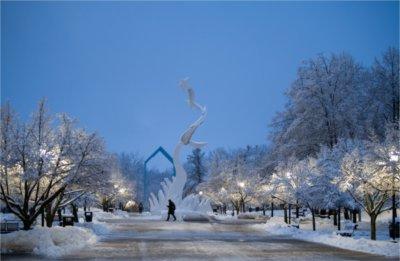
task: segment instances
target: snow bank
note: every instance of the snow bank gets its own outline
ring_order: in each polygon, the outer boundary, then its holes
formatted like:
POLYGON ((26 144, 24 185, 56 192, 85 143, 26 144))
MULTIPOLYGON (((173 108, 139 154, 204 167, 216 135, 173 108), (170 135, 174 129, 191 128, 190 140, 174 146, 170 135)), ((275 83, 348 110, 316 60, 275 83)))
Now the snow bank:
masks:
MULTIPOLYGON (((191 222, 189 221, 198 222, 208 222, 211 220, 210 219, 209 215, 201 212, 185 210, 178 210, 174 212, 177 219, 177 221, 184 221, 191 222)), ((167 211, 161 211, 161 219, 166 220, 167 218, 167 211)), ((170 220, 173 220, 173 218, 171 214, 170 220)))
POLYGON ((269 233, 276 235, 286 235, 297 239, 324 244, 344 249, 357 251, 386 256, 397 257, 400 255, 399 250, 399 243, 394 243, 390 241, 377 240, 375 241, 369 239, 363 238, 341 237, 343 236, 338 235, 333 231, 329 232, 325 231, 309 231, 290 227, 279 218, 274 216, 267 224, 259 224, 252 226, 264 229, 269 233))
POLYGON ((75 223, 75 226, 82 227, 92 230, 94 234, 99 235, 97 236, 102 236, 110 233, 110 227, 107 223, 103 222, 100 222, 96 220, 92 221, 94 222, 89 222, 75 223))
MULTIPOLYGON (((89 211, 93 212, 93 220, 115 219, 128 218, 130 218, 130 216, 128 212, 120 210, 116 210, 113 212, 104 212, 103 210, 95 208, 93 208, 89 211)), ((80 212, 83 213, 83 211, 80 212)))
POLYGON ((182 217, 183 219, 183 221, 190 222, 209 222, 210 220, 209 216, 207 214, 196 212, 186 212, 188 213, 184 213, 182 217))
POLYGON ((1 253, 15 252, 22 253, 32 253, 49 257, 58 257, 83 248, 88 245, 92 244, 96 242, 96 237, 91 230, 80 227, 74 227, 70 226, 68 227, 54 227, 50 228, 44 227, 35 227, 34 229, 26 231, 23 230, 7 234, 3 234, 1 237, 1 253))
POLYGON ((13 214, 11 213, 0 213, 0 221, 4 222, 5 221, 15 221, 15 220, 19 221, 19 218, 13 214))
POLYGON ((245 213, 241 213, 236 217, 239 219, 245 219, 262 220, 267 220, 271 217, 267 216, 264 216, 261 214, 254 212, 249 212, 245 213))

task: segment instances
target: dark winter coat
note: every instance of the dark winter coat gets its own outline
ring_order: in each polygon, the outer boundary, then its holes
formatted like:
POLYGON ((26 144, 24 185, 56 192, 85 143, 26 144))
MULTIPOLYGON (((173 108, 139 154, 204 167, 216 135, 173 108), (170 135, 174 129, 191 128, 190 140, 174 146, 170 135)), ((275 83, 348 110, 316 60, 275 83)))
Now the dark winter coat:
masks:
POLYGON ((174 214, 176 207, 174 203, 175 202, 169 201, 169 205, 167 206, 168 208, 168 214, 174 214))

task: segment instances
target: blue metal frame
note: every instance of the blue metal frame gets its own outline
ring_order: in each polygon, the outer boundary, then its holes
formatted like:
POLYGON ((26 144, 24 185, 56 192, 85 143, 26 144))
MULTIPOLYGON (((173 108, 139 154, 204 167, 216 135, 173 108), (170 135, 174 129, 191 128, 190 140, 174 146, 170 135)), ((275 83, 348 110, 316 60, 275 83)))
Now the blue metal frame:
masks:
POLYGON ((148 196, 148 188, 147 169, 147 163, 154 157, 159 153, 163 153, 161 154, 172 164, 173 168, 173 176, 175 176, 176 175, 175 168, 173 161, 173 159, 167 151, 161 146, 160 146, 145 160, 144 165, 144 198, 146 203, 147 203, 148 196))

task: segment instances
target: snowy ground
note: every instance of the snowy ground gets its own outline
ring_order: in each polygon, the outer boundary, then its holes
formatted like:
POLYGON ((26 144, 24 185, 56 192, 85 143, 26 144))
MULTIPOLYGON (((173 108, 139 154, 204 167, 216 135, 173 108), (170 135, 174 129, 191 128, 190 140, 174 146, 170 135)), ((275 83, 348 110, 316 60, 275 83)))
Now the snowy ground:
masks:
POLYGON ((89 229, 78 227, 62 227, 58 226, 53 228, 41 227, 36 227, 32 230, 28 231, 21 230, 16 232, 1 235, 1 253, 11 253, 15 252, 20 253, 33 253, 40 256, 55 257, 59 257, 83 248, 96 242, 98 237, 89 229))
POLYGON ((399 257, 399 243, 394 243, 388 240, 379 240, 375 241, 368 239, 364 235, 369 233, 367 233, 356 231, 354 237, 343 237, 336 234, 335 230, 325 223, 323 222, 319 222, 320 228, 322 225, 323 229, 312 231, 311 226, 308 222, 304 224, 300 224, 301 229, 290 227, 281 220, 283 219, 279 217, 277 218, 271 218, 266 224, 258 225, 253 225, 256 227, 265 231, 270 234, 277 235, 282 235, 289 236, 293 238, 313 242, 320 243, 344 249, 353 250, 369 253, 382 255, 395 257, 399 257))
MULTIPOLYGON (((100 221, 103 219, 110 219, 125 218, 129 217, 128 212, 118 211, 115 213, 106 213, 98 209, 93 209, 94 217, 93 222, 87 223, 83 221, 83 211, 79 211, 79 218, 80 222, 75 224, 75 226, 61 227, 55 221, 52 228, 42 227, 38 224, 34 225, 32 230, 26 231, 22 230, 6 234, 1 234, 1 254, 7 254, 17 253, 21 254, 32 253, 39 256, 48 257, 60 257, 96 243, 100 237, 105 235, 110 232, 109 223, 100 221)), ((0 214, 1 221, 10 220, 19 220, 12 214, 0 214)))
MULTIPOLYGON (((388 223, 391 218, 391 211, 382 214, 377 221, 377 240, 375 241, 370 240, 370 225, 368 216, 363 212, 362 221, 358 223, 358 228, 354 231, 354 235, 352 238, 344 237, 337 235, 337 227, 333 225, 333 219, 324 218, 326 219, 316 218, 316 227, 317 231, 312 231, 312 227, 311 216, 309 215, 300 221, 300 229, 289 227, 283 221, 283 211, 275 211, 274 216, 265 224, 255 226, 262 230, 264 230, 268 233, 276 235, 285 235, 297 239, 326 244, 340 248, 382 255, 396 257, 400 257, 400 248, 399 243, 393 243, 389 237, 388 228, 388 223)), ((343 231, 345 224, 350 222, 342 218, 341 226, 343 231)))
MULTIPOLYGON (((134 214, 127 216, 125 214, 115 215, 104 214, 99 212, 93 225, 99 224, 106 229, 96 232, 97 241, 87 245, 83 248, 71 250, 67 255, 59 255, 57 259, 70 260, 102 260, 106 259, 123 260, 139 259, 144 260, 294 260, 314 260, 318 259, 337 260, 385 260, 385 257, 343 250, 324 245, 298 240, 286 235, 283 236, 265 232, 265 221, 257 220, 245 220, 221 216, 211 222, 166 222, 159 216, 151 216, 147 214, 140 215, 134 214)), ((29 254, 18 255, 14 254, 2 255, 3 260, 46 260, 44 256, 36 256, 29 254)), ((47 260, 52 260, 48 255, 47 260)))

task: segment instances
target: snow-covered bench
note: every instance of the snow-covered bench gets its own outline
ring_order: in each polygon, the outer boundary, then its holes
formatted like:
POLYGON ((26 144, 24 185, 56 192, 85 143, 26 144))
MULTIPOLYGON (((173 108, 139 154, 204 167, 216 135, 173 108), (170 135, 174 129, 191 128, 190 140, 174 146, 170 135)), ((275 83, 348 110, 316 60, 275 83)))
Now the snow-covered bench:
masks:
POLYGON ((14 231, 18 231, 19 229, 19 222, 17 221, 2 220, 0 224, 1 226, 1 233, 9 233, 14 231))
POLYGON ((0 217, 1 233, 7 233, 19 230, 20 226, 20 221, 18 218, 18 217, 11 213, 0 213, 0 217))
POLYGON ((346 225, 345 223, 344 229, 340 231, 337 232, 337 235, 340 235, 346 237, 352 237, 354 235, 354 231, 357 230, 358 225, 353 223, 347 223, 346 225))
POLYGON ((291 221, 291 225, 290 223, 289 227, 293 227, 299 229, 300 223, 300 219, 298 218, 293 218, 291 221))

